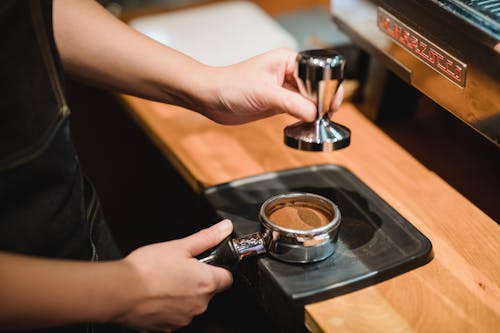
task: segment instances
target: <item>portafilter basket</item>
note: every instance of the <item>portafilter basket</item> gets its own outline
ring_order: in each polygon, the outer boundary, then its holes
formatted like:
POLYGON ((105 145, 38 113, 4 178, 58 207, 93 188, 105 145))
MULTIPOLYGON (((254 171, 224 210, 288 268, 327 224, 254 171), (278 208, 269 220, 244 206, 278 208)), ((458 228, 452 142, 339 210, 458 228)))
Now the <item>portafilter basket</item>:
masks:
POLYGON ((198 260, 202 262, 233 270, 242 259, 251 256, 266 253, 279 260, 290 263, 311 263, 326 259, 335 252, 341 216, 339 209, 332 201, 319 195, 309 193, 293 192, 273 196, 263 203, 259 211, 260 231, 237 238, 228 237, 209 254, 198 260), (284 207, 305 207, 316 211, 324 215, 329 222, 316 228, 304 229, 295 229, 276 224, 269 218, 274 212, 284 207))

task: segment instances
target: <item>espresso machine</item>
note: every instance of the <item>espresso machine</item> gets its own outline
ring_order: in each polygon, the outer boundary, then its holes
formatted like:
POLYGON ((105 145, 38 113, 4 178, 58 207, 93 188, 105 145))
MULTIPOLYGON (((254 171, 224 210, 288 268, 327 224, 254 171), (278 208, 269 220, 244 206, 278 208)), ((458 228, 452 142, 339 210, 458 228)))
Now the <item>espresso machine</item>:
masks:
POLYGON ((500 7, 499 1, 479 0, 417 0, 403 1, 381 0, 332 0, 330 9, 333 22, 351 41, 361 54, 361 72, 357 106, 363 113, 376 122, 415 157, 432 170, 495 220, 499 221, 500 213, 497 202, 499 182, 498 171, 500 164, 500 7))
MULTIPOLYGON (((364 112, 376 120, 381 100, 394 91, 383 89, 386 72, 393 73, 406 84, 413 87, 418 91, 468 125, 498 148, 500 141, 500 3, 496 1, 474 0, 412 0, 406 1, 384 0, 331 0, 331 11, 333 20, 342 32, 349 36, 353 43, 369 55, 370 59, 369 69, 365 79, 364 112)), ((414 100, 402 99, 397 112, 404 112, 412 107, 414 100)), ((389 97, 394 100, 399 97, 393 95, 389 97)))

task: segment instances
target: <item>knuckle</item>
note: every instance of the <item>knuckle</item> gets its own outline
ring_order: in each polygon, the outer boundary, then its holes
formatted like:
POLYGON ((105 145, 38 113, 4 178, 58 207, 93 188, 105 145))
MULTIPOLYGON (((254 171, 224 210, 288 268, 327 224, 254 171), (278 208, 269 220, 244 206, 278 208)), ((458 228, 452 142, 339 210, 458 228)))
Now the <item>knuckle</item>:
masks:
POLYGON ((206 312, 206 311, 208 307, 208 302, 203 302, 200 307, 199 306, 198 313, 196 314, 201 314, 205 312, 206 312))
POLYGON ((182 327, 187 326, 191 323, 192 320, 192 316, 187 316, 181 319, 180 320, 178 324, 182 327))
POLYGON ((200 303, 195 309, 193 314, 196 316, 197 315, 199 315, 203 313, 207 310, 208 306, 208 303, 206 302, 200 302, 200 303))
POLYGON ((229 272, 228 271, 227 278, 224 282, 224 286, 227 287, 231 286, 233 283, 233 275, 229 272))
POLYGON ((213 278, 209 278, 205 279, 201 279, 198 283, 198 289, 199 293, 204 295, 213 293, 216 289, 216 284, 213 278))
POLYGON ((283 111, 284 111, 288 113, 293 113, 295 104, 294 105, 294 101, 290 98, 284 98, 281 100, 282 104, 283 111))
POLYGON ((211 297, 207 296, 202 296, 204 297, 198 297, 191 310, 191 316, 193 317, 199 315, 203 313, 207 310, 209 301, 210 301, 211 297))

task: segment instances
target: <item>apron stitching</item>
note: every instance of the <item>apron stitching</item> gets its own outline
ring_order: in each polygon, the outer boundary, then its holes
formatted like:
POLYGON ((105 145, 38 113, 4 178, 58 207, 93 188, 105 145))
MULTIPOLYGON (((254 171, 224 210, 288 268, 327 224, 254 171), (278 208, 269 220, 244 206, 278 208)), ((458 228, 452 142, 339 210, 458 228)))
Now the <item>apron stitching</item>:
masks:
POLYGON ((51 86, 58 105, 59 113, 63 117, 56 117, 51 124, 40 137, 39 140, 29 147, 6 157, 5 161, 0 163, 0 172, 4 171, 22 164, 34 159, 42 154, 49 145, 67 116, 71 113, 66 103, 53 57, 48 47, 49 41, 43 20, 42 9, 39 1, 30 1, 29 6, 35 34, 48 75, 51 86))
POLYGON ((93 237, 93 230, 96 218, 98 211, 97 206, 97 198, 95 194, 92 197, 87 216, 87 220, 89 224, 89 238, 92 250, 92 254, 91 261, 98 261, 98 258, 97 249, 94 242, 93 237))
MULTIPOLYGON (((30 13, 36 38, 49 80, 58 108, 58 115, 53 119, 48 127, 32 145, 5 158, 4 162, 0 161, 0 172, 21 165, 38 157, 47 149, 70 113, 70 109, 67 105, 54 58, 50 49, 50 42, 47 29, 46 29, 40 1, 29 1, 30 13)), ((92 261, 98 261, 97 249, 92 239, 93 230, 98 210, 97 200, 93 197, 91 206, 87 214, 87 221, 90 221, 89 231, 90 241, 92 249, 92 261)), ((86 329, 87 333, 94 333, 94 325, 87 322, 86 329)), ((0 11, 7 7, 0 5, 0 11)))
POLYGON ((63 115, 69 114, 69 109, 66 103, 61 84, 58 75, 53 57, 49 48, 49 41, 43 20, 41 5, 39 1, 30 1, 32 20, 35 27, 35 33, 46 68, 48 72, 51 84, 58 104, 59 110, 63 115))
POLYGON ((49 126, 44 134, 40 137, 39 141, 28 148, 18 153, 14 154, 9 159, 14 161, 8 161, 0 164, 0 172, 5 171, 9 169, 23 164, 36 158, 42 154, 47 148, 51 143, 53 139, 56 135, 59 129, 63 124, 66 118, 67 117, 63 117, 56 120, 55 125, 49 126), (16 155, 21 157, 16 158, 16 155))

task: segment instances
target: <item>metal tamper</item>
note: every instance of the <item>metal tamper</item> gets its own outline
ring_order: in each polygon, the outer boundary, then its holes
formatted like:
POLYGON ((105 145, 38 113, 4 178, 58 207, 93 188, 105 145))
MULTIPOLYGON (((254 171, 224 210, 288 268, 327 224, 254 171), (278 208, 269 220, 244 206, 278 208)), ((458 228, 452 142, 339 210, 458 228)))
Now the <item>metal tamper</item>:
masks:
POLYGON ((296 59, 297 63, 295 76, 300 93, 305 97, 317 104, 317 111, 316 120, 312 122, 307 122, 301 121, 288 126, 284 130, 284 140, 286 145, 296 149, 308 151, 320 151, 327 152, 337 150, 345 147, 350 144, 350 131, 347 127, 331 121, 329 109, 331 103, 343 79, 345 60, 339 53, 331 49, 320 49, 314 50, 303 51, 298 54, 296 59))

